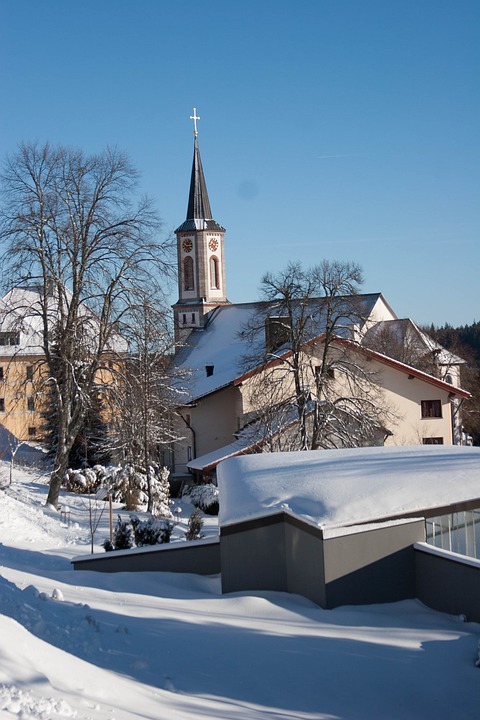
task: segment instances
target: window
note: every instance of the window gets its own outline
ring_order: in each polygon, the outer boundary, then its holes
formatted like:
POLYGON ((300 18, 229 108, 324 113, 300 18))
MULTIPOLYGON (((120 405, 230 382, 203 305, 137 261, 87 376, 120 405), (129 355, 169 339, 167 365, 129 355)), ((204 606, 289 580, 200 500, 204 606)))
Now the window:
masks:
MULTIPOLYGON (((325 372, 325 376, 329 379, 335 379, 335 372, 334 368, 330 367, 328 367, 325 372)), ((321 380, 322 368, 321 366, 316 366, 315 369, 315 374, 317 383, 321 380)))
POLYGON ((34 411, 35 409, 35 401, 33 396, 29 396, 27 399, 27 407, 28 411, 34 411))
POLYGON ((191 461, 192 459, 192 448, 193 447, 189 446, 187 448, 187 462, 191 461))
POLYGON ((3 366, 0 366, 0 380, 4 380, 4 370, 3 366))
POLYGON ((27 366, 26 371, 26 377, 27 381, 33 381, 33 366, 27 366))
POLYGON ((425 400, 421 402, 421 414, 422 418, 442 418, 442 409, 440 400, 425 400))
POLYGON ((183 273, 184 289, 185 291, 194 290, 194 267, 193 260, 191 256, 187 256, 183 261, 183 273))
POLYGON ((28 427, 28 436, 31 438, 36 437, 37 430, 36 427, 32 426, 28 427))
POLYGON ((187 322, 187 318, 186 313, 183 313, 182 315, 182 319, 184 326, 187 322))
POLYGON ((20 333, 16 332, 8 332, 2 331, 0 334, 0 346, 15 346, 20 344, 20 333))
POLYGON ((212 289, 220 289, 219 268, 219 262, 216 257, 212 256, 210 259, 210 285, 212 289))
POLYGON ((428 445, 443 445, 443 437, 431 437, 427 438, 423 438, 423 444, 428 445))
POLYGON ((0 412, 5 412, 5 400, 4 398, 0 398, 0 412))

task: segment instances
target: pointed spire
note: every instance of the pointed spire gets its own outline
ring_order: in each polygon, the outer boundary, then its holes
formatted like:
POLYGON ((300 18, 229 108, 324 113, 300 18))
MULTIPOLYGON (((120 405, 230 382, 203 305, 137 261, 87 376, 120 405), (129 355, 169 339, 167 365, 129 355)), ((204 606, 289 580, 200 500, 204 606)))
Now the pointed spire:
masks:
POLYGON ((196 112, 196 108, 194 108, 194 114, 190 118, 194 123, 194 152, 191 177, 186 221, 174 232, 190 231, 193 230, 210 230, 214 231, 225 232, 225 228, 221 226, 213 219, 202 165, 198 143, 198 139, 197 120, 201 120, 196 112))
POLYGON ((194 149, 194 154, 192 168, 189 197, 186 220, 212 220, 212 215, 200 154, 197 138, 195 136, 194 149))

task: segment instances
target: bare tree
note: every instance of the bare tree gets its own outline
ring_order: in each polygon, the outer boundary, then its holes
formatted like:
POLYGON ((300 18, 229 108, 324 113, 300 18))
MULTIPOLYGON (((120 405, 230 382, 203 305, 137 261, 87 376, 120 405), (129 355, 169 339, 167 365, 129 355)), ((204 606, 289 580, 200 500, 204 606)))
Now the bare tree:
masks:
POLYGON ((3 276, 10 286, 27 286, 37 291, 37 301, 22 308, 16 305, 15 311, 38 322, 45 365, 44 375, 51 384, 57 409, 58 425, 58 442, 47 502, 57 507, 60 488, 68 462, 68 455, 83 422, 95 384, 110 359, 122 354, 125 348, 118 331, 119 324, 146 284, 161 283, 170 271, 169 241, 158 239, 160 225, 149 199, 136 197, 137 173, 125 155, 114 149, 109 149, 99 155, 87 156, 80 150, 25 144, 6 163, 3 175, 4 200, 1 217, 0 239, 3 244, 3 276))
POLYGON ((129 348, 118 380, 116 393, 112 394, 114 424, 116 430, 114 435, 115 451, 125 461, 143 466, 147 478, 148 512, 153 512, 154 492, 152 472, 148 468, 159 467, 164 464, 164 453, 178 437, 176 430, 177 423, 172 423, 172 414, 178 405, 182 390, 182 373, 171 367, 174 345, 170 314, 154 295, 146 293, 140 303, 130 309, 122 335, 128 340, 129 348))
POLYGON ((248 367, 257 366, 252 376, 250 397, 253 418, 264 425, 266 442, 272 445, 271 449, 314 449, 322 447, 344 447, 372 444, 378 440, 386 414, 381 390, 356 341, 359 329, 364 321, 364 312, 358 291, 363 281, 361 269, 354 263, 324 261, 319 265, 305 271, 298 263, 288 265, 285 270, 275 275, 269 273, 264 276, 261 286, 262 299, 256 317, 245 331, 250 337, 254 351, 244 360, 248 367), (258 340, 265 336, 265 344, 258 340))

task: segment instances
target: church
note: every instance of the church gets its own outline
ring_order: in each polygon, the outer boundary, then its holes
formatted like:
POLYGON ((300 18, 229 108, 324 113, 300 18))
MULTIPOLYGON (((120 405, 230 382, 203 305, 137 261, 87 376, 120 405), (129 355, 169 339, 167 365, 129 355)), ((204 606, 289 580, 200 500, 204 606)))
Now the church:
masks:
MULTIPOLYGON (((176 411, 177 439, 172 448, 172 475, 179 477, 193 473, 197 479, 215 479, 216 465, 223 459, 237 455, 284 449, 296 449, 293 430, 297 403, 285 401, 292 391, 292 381, 287 369, 292 352, 284 333, 286 319, 279 313, 278 304, 269 302, 233 303, 227 299, 226 278, 225 228, 213 218, 199 148, 196 110, 194 110, 194 150, 186 219, 176 230, 178 273, 178 299, 173 308, 176 345, 175 369, 183 374, 186 391, 184 402, 176 411), (275 377, 275 402, 266 389, 265 376, 275 377), (283 409, 268 424, 264 421, 272 404, 283 409), (260 329, 254 340, 247 329, 256 323, 260 329), (252 354, 252 345, 256 345, 257 355, 252 354)), ((328 370, 337 403, 346 396, 347 385, 352 396, 351 378, 345 368, 355 366, 365 376, 373 377, 377 404, 385 411, 378 414, 377 423, 361 443, 357 439, 361 410, 353 422, 342 405, 327 447, 352 447, 360 444, 373 445, 464 444, 461 423, 461 404, 471 395, 460 387, 460 368, 463 361, 437 344, 408 319, 399 319, 381 293, 368 293, 354 297, 359 309, 332 341, 329 350, 337 360, 336 371, 328 370), (428 367, 410 364, 397 353, 389 355, 393 337, 404 346, 413 342, 423 357, 431 361, 428 367), (378 343, 381 336, 389 338, 385 348, 378 343)), ((312 377, 303 380, 305 427, 323 401, 316 399, 314 389, 325 345, 325 328, 319 324, 314 325, 301 353, 312 377)), ((320 307, 325 299, 319 298, 315 301, 320 307)), ((344 298, 345 305, 352 299, 344 298)))

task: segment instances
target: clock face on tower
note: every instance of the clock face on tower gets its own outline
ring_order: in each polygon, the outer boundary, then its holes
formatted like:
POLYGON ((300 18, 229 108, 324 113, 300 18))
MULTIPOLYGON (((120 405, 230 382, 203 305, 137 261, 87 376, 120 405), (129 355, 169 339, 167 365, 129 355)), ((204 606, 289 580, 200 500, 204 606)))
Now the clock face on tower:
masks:
POLYGON ((191 240, 187 238, 187 239, 184 240, 182 244, 183 251, 186 253, 190 253, 193 247, 193 244, 191 240))
POLYGON ((218 240, 214 238, 210 239, 210 240, 208 245, 210 250, 213 252, 217 250, 218 248, 218 240))

